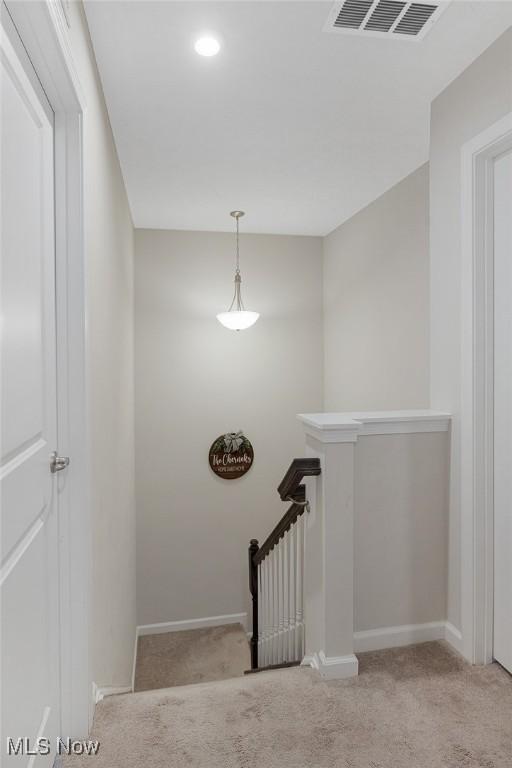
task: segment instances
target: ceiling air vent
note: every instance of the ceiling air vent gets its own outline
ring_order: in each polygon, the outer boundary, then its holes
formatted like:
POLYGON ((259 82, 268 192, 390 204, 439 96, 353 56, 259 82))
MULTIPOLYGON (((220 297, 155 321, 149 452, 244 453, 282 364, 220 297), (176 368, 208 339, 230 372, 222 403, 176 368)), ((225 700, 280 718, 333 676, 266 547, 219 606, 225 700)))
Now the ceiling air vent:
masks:
POLYGON ((338 28, 355 29, 359 29, 365 19, 373 4, 373 0, 345 0, 334 22, 334 26, 338 28))
POLYGON ((395 39, 418 40, 423 38, 449 4, 449 2, 429 2, 421 0, 417 2, 407 2, 407 0, 345 0, 341 3, 336 1, 332 9, 325 30, 330 31, 368 36, 391 37, 395 39))

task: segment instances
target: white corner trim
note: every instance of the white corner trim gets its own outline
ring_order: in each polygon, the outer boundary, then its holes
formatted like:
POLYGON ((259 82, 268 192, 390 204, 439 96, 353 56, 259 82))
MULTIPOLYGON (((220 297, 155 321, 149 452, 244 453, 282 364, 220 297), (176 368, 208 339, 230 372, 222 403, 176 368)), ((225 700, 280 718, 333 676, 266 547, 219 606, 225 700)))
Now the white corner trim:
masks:
POLYGON ((110 687, 108 686, 104 687, 100 687, 93 683, 93 698, 94 704, 96 704, 105 698, 109 696, 125 694, 132 693, 132 686, 110 687))
POLYGON ((447 621, 445 624, 445 638, 446 642, 450 645, 459 653, 463 656, 463 640, 461 632, 457 629, 454 625, 447 621))
POLYGON ((138 643, 138 639, 139 635, 138 631, 138 627, 136 627, 135 630, 134 651, 133 656, 132 672, 131 681, 131 691, 134 692, 135 690, 135 685, 136 665, 137 661, 138 643))
POLYGON ((247 613, 238 613, 202 618, 143 625, 137 627, 137 637, 146 635, 157 634, 210 627, 214 627, 232 624, 241 624, 247 632, 247 613))
POLYGON ((359 436, 370 435, 402 434, 436 432, 444 432, 448 430, 452 416, 446 412, 430 410, 409 410, 405 411, 326 413, 304 414, 298 414, 297 418, 302 422, 305 433, 324 443, 356 442, 359 436))
POLYGON ((301 664, 303 666, 309 666, 319 673, 323 678, 330 679, 346 679, 358 675, 358 658, 353 654, 335 657, 327 657, 323 650, 311 655, 305 656, 301 664))
POLYGON ((354 648, 356 652, 373 651, 405 646, 425 642, 445 639, 446 631, 446 622, 440 621, 413 625, 405 625, 373 629, 354 633, 354 648))

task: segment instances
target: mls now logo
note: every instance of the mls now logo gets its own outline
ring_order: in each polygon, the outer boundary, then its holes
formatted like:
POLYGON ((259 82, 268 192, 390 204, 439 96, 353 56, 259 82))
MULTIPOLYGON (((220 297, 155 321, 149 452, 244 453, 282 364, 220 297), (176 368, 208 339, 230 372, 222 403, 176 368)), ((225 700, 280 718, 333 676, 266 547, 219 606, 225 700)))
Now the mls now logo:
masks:
POLYGON ((95 755, 99 752, 100 742, 96 740, 95 741, 89 740, 85 741, 77 740, 73 740, 68 737, 65 741, 58 737, 57 741, 56 750, 58 755, 95 755))
POLYGON ((49 755, 51 750, 50 739, 42 737, 37 739, 32 747, 28 737, 19 737, 16 741, 12 738, 7 739, 7 755, 24 756, 34 756, 49 755))
MULTIPOLYGON (((11 756, 46 756, 50 754, 51 750, 51 740, 45 737, 38 738, 32 745, 29 737, 19 737, 16 739, 9 737, 7 739, 7 754, 11 756)), ((98 753, 100 746, 100 742, 91 740, 85 741, 57 738, 55 748, 57 755, 89 755, 93 756, 98 753)))

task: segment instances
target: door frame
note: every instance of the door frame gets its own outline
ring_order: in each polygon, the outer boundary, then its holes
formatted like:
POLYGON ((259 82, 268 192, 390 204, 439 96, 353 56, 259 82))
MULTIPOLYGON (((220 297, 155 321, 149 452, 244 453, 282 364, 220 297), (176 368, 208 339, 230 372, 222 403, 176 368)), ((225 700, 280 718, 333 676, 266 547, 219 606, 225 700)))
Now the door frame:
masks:
POLYGON ((64 4, 57 0, 45 0, 39 3, 3 0, 54 112, 56 284, 57 356, 57 436, 59 453, 71 457, 70 469, 58 479, 60 622, 61 736, 74 738, 85 737, 89 732, 91 717, 91 687, 89 667, 89 629, 90 621, 89 590, 91 559, 89 456, 87 389, 87 372, 86 273, 83 208, 83 117, 86 104, 71 52, 64 4))
POLYGON ((494 508, 493 504, 494 468, 493 454, 494 386, 494 283, 493 222, 493 163, 495 158, 512 146, 512 112, 465 144, 461 154, 462 188, 461 331, 462 335, 461 360, 460 468, 461 596, 461 615, 462 653, 473 664, 487 664, 493 661, 494 544, 494 508))

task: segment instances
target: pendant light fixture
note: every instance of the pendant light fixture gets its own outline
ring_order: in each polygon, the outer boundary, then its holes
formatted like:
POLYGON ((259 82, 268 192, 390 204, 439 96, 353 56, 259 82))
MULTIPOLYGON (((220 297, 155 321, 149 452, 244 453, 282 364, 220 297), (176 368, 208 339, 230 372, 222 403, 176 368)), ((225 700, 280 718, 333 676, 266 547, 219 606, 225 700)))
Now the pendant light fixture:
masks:
POLYGON ((235 284, 234 296, 228 311, 217 314, 218 321, 225 327, 229 329, 238 331, 246 329, 253 325, 259 319, 259 313, 245 309, 241 295, 241 276, 239 264, 239 219, 246 214, 242 211, 232 211, 230 215, 236 220, 236 267, 234 280, 235 284))

